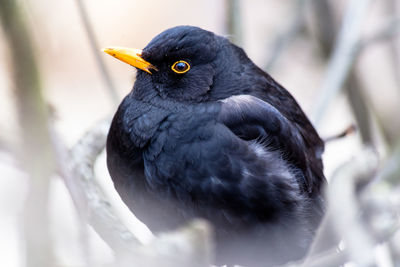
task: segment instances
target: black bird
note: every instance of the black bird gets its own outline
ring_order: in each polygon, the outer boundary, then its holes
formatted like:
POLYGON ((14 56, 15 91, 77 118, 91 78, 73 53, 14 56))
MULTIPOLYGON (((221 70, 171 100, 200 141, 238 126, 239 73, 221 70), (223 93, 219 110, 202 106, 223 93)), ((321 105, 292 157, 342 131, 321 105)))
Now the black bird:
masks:
POLYGON ((105 52, 139 69, 133 89, 121 103, 113 119, 107 142, 107 164, 116 189, 131 211, 155 233, 175 228, 196 217, 205 218, 214 225, 216 241, 216 264, 239 264, 247 266, 269 266, 301 258, 307 251, 324 211, 324 201, 321 195, 325 181, 321 156, 325 145, 291 94, 252 62, 243 50, 222 37, 208 31, 192 26, 179 26, 167 30, 158 35, 142 50, 122 48, 106 48, 105 52))

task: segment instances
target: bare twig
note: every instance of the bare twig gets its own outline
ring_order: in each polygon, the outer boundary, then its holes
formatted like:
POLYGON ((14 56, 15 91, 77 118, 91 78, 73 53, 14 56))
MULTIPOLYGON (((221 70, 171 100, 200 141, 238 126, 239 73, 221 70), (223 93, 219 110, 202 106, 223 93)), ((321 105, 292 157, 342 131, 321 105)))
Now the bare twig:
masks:
POLYGON ((347 262, 347 258, 345 252, 341 251, 337 251, 336 249, 332 249, 332 250, 321 253, 310 258, 305 260, 304 262, 296 264, 297 265, 289 265, 289 267, 296 267, 294 266, 303 267, 334 267, 341 266, 347 262))
POLYGON ((332 57, 329 62, 324 81, 322 86, 321 93, 318 98, 315 106, 312 118, 315 125, 318 125, 326 110, 331 100, 339 91, 346 79, 350 69, 354 61, 357 51, 359 38, 361 31, 362 21, 363 23, 366 14, 367 8, 371 2, 371 0, 352 0, 349 4, 341 27, 332 57))
POLYGON ((334 230, 332 217, 332 213, 329 209, 325 215, 318 230, 311 246, 307 254, 304 258, 299 261, 286 264, 283 266, 290 267, 299 267, 322 266, 326 267, 330 266, 335 267, 342 265, 348 261, 346 256, 344 252, 338 250, 338 246, 341 239, 334 230))
POLYGON ((126 263, 126 266, 141 266, 156 267, 160 266, 169 267, 185 267, 189 266, 194 267, 201 267, 210 266, 213 256, 213 252, 212 239, 210 226, 205 220, 196 220, 175 231, 166 233, 160 235, 149 244, 138 248, 126 263))
POLYGON ((351 69, 349 75, 346 85, 346 90, 347 97, 350 103, 350 108, 351 108, 358 126, 362 141, 366 145, 373 145, 373 141, 372 132, 370 110, 368 106, 367 100, 362 91, 362 86, 359 80, 359 76, 355 69, 351 69))
POLYGON ((99 53, 99 48, 97 40, 89 19, 88 13, 86 9, 82 0, 76 0, 79 11, 80 16, 88 37, 89 42, 98 67, 105 86, 109 93, 114 105, 118 105, 119 101, 119 98, 115 89, 111 76, 108 71, 99 53))
MULTIPOLYGON (((329 207, 326 215, 319 230, 309 253, 302 261, 286 264, 285 267, 340 266, 346 263, 351 263, 357 266, 384 266, 379 264, 382 260, 382 254, 379 258, 375 252, 383 247, 386 253, 384 261, 395 263, 387 266, 395 266, 400 260, 400 248, 392 238, 399 233, 400 226, 398 219, 400 212, 400 202, 397 196, 400 189, 397 182, 397 188, 384 187, 386 191, 382 191, 382 183, 388 181, 375 179, 378 168, 378 158, 376 152, 369 147, 357 153, 357 157, 339 167, 334 174, 327 192, 329 207), (344 242, 341 250, 336 247, 340 239, 344 242), (392 201, 394 196, 396 200, 392 201)), ((398 167, 387 172, 383 171, 380 175, 398 176, 398 167)), ((399 163, 398 151, 392 156, 397 158, 390 160, 399 163)))
POLYGON ((316 22, 314 23, 316 27, 316 37, 321 48, 323 54, 325 58, 328 58, 331 54, 333 50, 333 46, 335 42, 337 32, 336 27, 336 23, 335 23, 333 11, 331 7, 331 2, 328 0, 320 0, 316 1, 312 1, 311 6, 313 9, 313 15, 315 16, 316 22))
POLYGON ((325 143, 339 139, 347 136, 357 131, 357 127, 353 124, 352 124, 349 126, 343 131, 338 134, 331 136, 327 137, 323 139, 325 143))
MULTIPOLYGON (((393 67, 394 73, 395 78, 394 76, 395 81, 397 84, 397 88, 400 88, 400 38, 392 38, 389 43, 390 47, 389 47, 391 55, 391 62, 393 67)), ((397 0, 389 0, 391 1, 387 1, 387 6, 389 14, 390 12, 389 16, 393 16, 399 19, 398 21, 400 25, 400 6, 397 0)), ((399 30, 399 25, 396 27, 398 32, 399 30)))
POLYGON ((71 196, 71 198, 75 206, 77 212, 79 216, 78 223, 80 237, 79 242, 80 249, 82 252, 81 254, 87 267, 93 266, 92 259, 89 247, 87 217, 88 211, 87 202, 84 191, 73 175, 73 172, 69 168, 68 164, 69 160, 69 151, 62 142, 61 139, 54 128, 50 128, 51 132, 52 141, 56 156, 57 164, 57 170, 64 182, 71 196))
POLYGON ((308 2, 308 0, 297 0, 295 4, 293 9, 294 15, 290 16, 290 20, 288 25, 284 32, 278 35, 276 39, 273 44, 270 55, 269 59, 266 61, 265 70, 270 71, 275 65, 278 59, 281 55, 284 50, 300 31, 304 24, 304 14, 306 5, 308 2))
POLYGON ((95 180, 94 169, 94 164, 99 154, 103 151, 106 141, 107 132, 110 124, 108 120, 99 124, 84 136, 80 139, 79 143, 72 148, 69 162, 69 167, 77 185, 73 186, 67 182, 67 185, 74 199, 76 205, 82 214, 87 217, 87 220, 104 240, 116 251, 131 251, 136 245, 140 243, 130 231, 125 226, 119 219, 109 204, 105 195, 95 180))
MULTIPOLYGON (((352 67, 349 71, 347 82, 345 88, 346 93, 356 121, 363 143, 370 145, 372 144, 372 139, 370 113, 365 98, 362 93, 362 85, 359 81, 358 74, 352 67)), ((327 0, 321 0, 317 1, 313 1, 312 5, 315 11, 314 15, 317 19, 316 26, 317 24, 317 30, 316 34, 324 56, 328 61, 328 58, 331 54, 334 48, 333 46, 335 42, 337 32, 337 28, 333 14, 333 10, 331 7, 331 3, 327 0)), ((333 98, 336 95, 332 95, 333 98)))
POLYGON ((378 164, 377 155, 371 150, 364 150, 358 157, 338 168, 332 178, 328 195, 328 199, 331 209, 334 228, 340 236, 341 234, 345 243, 347 254, 350 260, 360 266, 373 266, 374 258, 374 245, 375 243, 371 234, 365 227, 364 223, 361 221, 359 201, 356 197, 356 191, 359 184, 363 184, 373 176, 376 171, 378 164))
MULTIPOLYGON (((398 136, 397 132, 392 130, 390 125, 386 125, 382 123, 382 115, 376 112, 373 105, 368 105, 368 109, 367 107, 366 98, 358 88, 361 83, 355 74, 355 70, 350 73, 349 83, 352 87, 348 92, 349 100, 353 103, 352 107, 355 112, 356 118, 359 123, 360 130, 364 143, 372 143, 372 139, 371 128, 369 124, 373 121, 368 114, 376 118, 375 122, 382 132, 382 137, 385 143, 389 144, 389 150, 391 145, 395 142, 398 136)), ((358 42, 357 53, 359 55, 364 52, 366 48, 384 41, 393 41, 400 33, 400 18, 392 18, 388 20, 387 24, 375 33, 362 39, 358 42)), ((394 72, 397 78, 399 76, 396 72, 396 68, 394 64, 394 72)), ((394 59, 391 60, 395 63, 394 59)))
POLYGON ((333 227, 332 214, 331 210, 327 210, 326 214, 325 214, 320 226, 317 231, 316 235, 310 248, 306 256, 306 261, 310 261, 307 259, 312 259, 318 257, 326 252, 332 251, 333 250, 337 250, 339 243, 341 240, 341 236, 338 236, 333 227))
POLYGON ((4 28, 10 50, 14 78, 16 102, 21 135, 20 160, 22 166, 30 177, 28 194, 26 200, 24 213, 24 229, 26 257, 26 266, 52 266, 53 258, 49 234, 48 209, 48 200, 49 180, 54 170, 53 151, 49 142, 48 117, 48 111, 42 97, 39 70, 35 59, 33 46, 27 26, 18 5, 18 1, 10 0, 0 0, 0 18, 4 28))
POLYGON ((0 139, 0 152, 4 152, 10 154, 15 154, 15 149, 14 144, 10 144, 7 140, 0 139))
POLYGON ((173 232, 166 233, 158 236, 149 245, 143 245, 126 227, 120 220, 104 194, 101 188, 96 182, 93 168, 96 159, 104 148, 107 134, 110 123, 108 119, 100 123, 85 135, 72 149, 70 154, 69 165, 70 170, 64 170, 64 175, 68 177, 66 184, 75 201, 78 209, 84 210, 80 213, 85 215, 86 219, 103 240, 113 249, 116 254, 119 266, 164 266, 206 266, 211 262, 212 256, 212 240, 208 223, 201 221, 195 221, 183 228, 173 232), (86 202, 83 205, 76 200, 80 200, 86 202), (73 178, 74 182, 68 181, 73 178))
POLYGON ((242 30, 241 15, 240 0, 227 0, 225 1, 226 5, 226 26, 230 41, 231 41, 237 45, 241 46, 242 44, 242 30))
POLYGON ((359 49, 361 53, 364 49, 374 44, 389 40, 399 35, 400 33, 400 18, 394 17, 396 18, 388 19, 388 23, 375 33, 360 40, 358 44, 358 51, 359 49))
POLYGON ((377 176, 377 180, 385 180, 392 184, 393 185, 397 185, 397 187, 400 183, 400 139, 397 144, 394 145, 393 151, 391 156, 387 159, 383 168, 379 173, 377 176))

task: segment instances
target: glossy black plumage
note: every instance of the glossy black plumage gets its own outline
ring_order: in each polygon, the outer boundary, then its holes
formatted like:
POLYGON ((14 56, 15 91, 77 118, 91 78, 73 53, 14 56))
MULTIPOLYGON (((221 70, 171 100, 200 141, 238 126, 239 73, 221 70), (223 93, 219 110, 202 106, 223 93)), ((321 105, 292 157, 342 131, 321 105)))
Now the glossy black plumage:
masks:
POLYGON ((324 144, 303 112, 291 95, 268 75, 251 62, 242 49, 230 43, 227 39, 196 27, 180 26, 168 30, 155 37, 143 50, 142 57, 159 69, 149 74, 139 70, 133 90, 124 99, 114 117, 107 140, 107 160, 109 171, 119 194, 135 215, 155 232, 172 229, 196 217, 208 219, 215 226, 217 246, 216 259, 218 264, 238 264, 253 266, 265 266, 281 263, 302 257, 306 251, 323 214, 322 188, 325 182, 321 158, 324 144), (170 66, 179 59, 191 64, 191 69, 185 74, 174 73, 170 66))

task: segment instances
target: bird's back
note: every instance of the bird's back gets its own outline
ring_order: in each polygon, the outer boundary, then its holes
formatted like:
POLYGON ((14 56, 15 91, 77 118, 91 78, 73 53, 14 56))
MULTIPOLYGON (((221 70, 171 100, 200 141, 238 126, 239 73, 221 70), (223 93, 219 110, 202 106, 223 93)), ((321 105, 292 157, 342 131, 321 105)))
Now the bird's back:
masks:
POLYGON ((308 191, 313 197, 317 198, 321 197, 326 180, 323 171, 322 155, 324 151, 324 142, 320 137, 310 121, 300 106, 290 92, 277 82, 267 73, 250 61, 242 48, 232 45, 233 53, 240 55, 239 57, 248 61, 248 64, 242 70, 242 80, 248 80, 247 93, 269 103, 273 106, 295 126, 300 132, 305 143, 305 147, 307 159, 307 164, 301 167, 307 180, 308 186, 308 191))

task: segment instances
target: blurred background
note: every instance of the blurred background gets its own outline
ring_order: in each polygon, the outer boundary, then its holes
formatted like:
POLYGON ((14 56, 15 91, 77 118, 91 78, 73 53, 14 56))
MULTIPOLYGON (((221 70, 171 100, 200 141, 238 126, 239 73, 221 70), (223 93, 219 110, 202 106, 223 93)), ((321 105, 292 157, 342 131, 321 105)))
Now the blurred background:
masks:
MULTIPOLYGON (((38 125, 19 104, 29 102, 29 86, 25 86, 24 91, 18 90, 18 75, 14 75, 17 62, 9 34, 11 28, 5 21, 9 1, 17 4, 20 19, 25 22, 26 32, 16 33, 21 43, 26 35, 32 44, 39 79, 40 101, 35 98, 30 101, 45 107, 44 115, 64 147, 70 149, 89 130, 100 121, 113 115, 117 105, 131 89, 135 78, 135 69, 112 58, 100 51, 101 47, 118 46, 142 48, 156 35, 166 29, 178 25, 194 25, 227 37, 242 47, 256 64, 268 72, 294 96, 308 115, 324 139, 336 135, 355 124, 358 130, 346 137, 328 142, 324 156, 325 173, 329 180, 337 168, 354 157, 359 156, 364 146, 372 146, 379 156, 379 168, 384 168, 389 158, 394 169, 400 165, 398 155, 400 129, 400 0, 369 1, 365 0, 253 0, 249 1, 215 0, 191 1, 178 0, 162 1, 83 0, 57 1, 35 0, 0 0, 3 22, 0 35, 0 266, 28 266, 26 238, 27 211, 32 176, 24 165, 24 155, 36 154, 41 157, 41 142, 34 145, 39 151, 24 151, 32 147, 23 142, 38 133, 28 131, 38 125), (24 118, 30 121, 32 128, 23 126, 24 118)), ((86 249, 82 248, 82 231, 79 217, 70 194, 61 178, 56 175, 49 175, 47 189, 38 194, 49 195, 44 204, 48 218, 49 252, 53 266, 87 266, 90 254, 90 266, 111 266, 115 259, 110 249, 91 227, 85 230, 86 249)), ((151 242, 152 237, 148 230, 131 215, 114 191, 105 164, 105 156, 101 154, 96 164, 96 178, 110 202, 129 229, 143 242, 151 242)))

